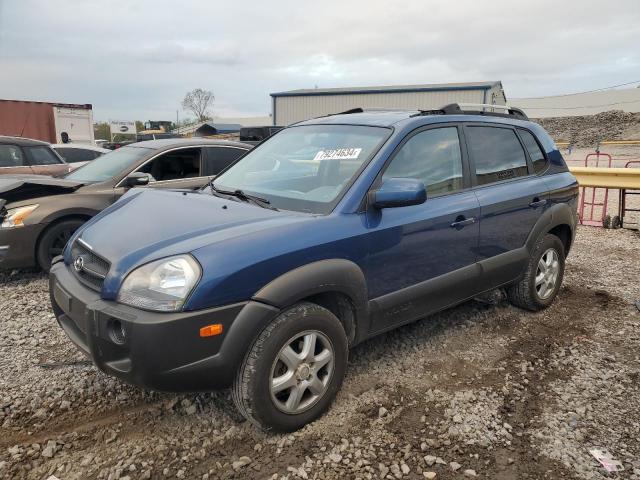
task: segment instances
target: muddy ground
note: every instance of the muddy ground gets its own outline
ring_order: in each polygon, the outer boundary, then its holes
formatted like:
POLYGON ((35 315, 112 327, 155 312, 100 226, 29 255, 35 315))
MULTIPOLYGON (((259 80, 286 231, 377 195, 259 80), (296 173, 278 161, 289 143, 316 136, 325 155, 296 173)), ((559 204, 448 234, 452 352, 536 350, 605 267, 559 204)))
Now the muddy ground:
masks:
POLYGON ((108 479, 177 478, 215 479, 276 478, 296 479, 417 478, 565 479, 610 478, 588 452, 591 447, 606 447, 626 469, 612 476, 640 479, 640 314, 634 303, 640 299, 640 234, 624 230, 611 231, 582 227, 569 258, 564 286, 552 307, 542 313, 521 312, 496 295, 491 305, 476 300, 367 342, 353 349, 343 389, 327 415, 293 435, 265 434, 238 418, 227 393, 178 395, 144 391, 108 377, 84 361, 57 326, 49 310, 46 278, 39 274, 20 272, 0 277, 0 478, 44 479, 52 475, 62 480, 92 478, 108 479))

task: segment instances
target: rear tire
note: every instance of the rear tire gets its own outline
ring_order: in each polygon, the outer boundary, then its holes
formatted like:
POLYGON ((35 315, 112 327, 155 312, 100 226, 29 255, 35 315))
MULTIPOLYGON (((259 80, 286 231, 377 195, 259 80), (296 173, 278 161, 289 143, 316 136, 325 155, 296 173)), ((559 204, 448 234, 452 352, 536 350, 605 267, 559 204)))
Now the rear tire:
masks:
POLYGON ((565 255, 563 243, 556 235, 546 234, 537 243, 531 255, 527 268, 523 277, 519 282, 507 288, 507 295, 510 302, 518 307, 533 311, 538 311, 547 307, 553 302, 562 283, 565 265, 565 255))
POLYGON ((344 329, 338 318, 325 308, 312 303, 303 302, 293 306, 282 313, 262 331, 246 355, 236 377, 232 390, 232 397, 237 408, 246 419, 266 430, 285 432, 297 430, 322 415, 330 406, 342 384, 348 357, 348 343, 344 329))
POLYGON ((55 223, 47 228, 40 237, 37 247, 36 254, 36 259, 40 268, 46 272, 50 269, 52 259, 56 256, 62 254, 64 247, 73 234, 80 226, 84 224, 86 220, 75 218, 65 220, 55 223))

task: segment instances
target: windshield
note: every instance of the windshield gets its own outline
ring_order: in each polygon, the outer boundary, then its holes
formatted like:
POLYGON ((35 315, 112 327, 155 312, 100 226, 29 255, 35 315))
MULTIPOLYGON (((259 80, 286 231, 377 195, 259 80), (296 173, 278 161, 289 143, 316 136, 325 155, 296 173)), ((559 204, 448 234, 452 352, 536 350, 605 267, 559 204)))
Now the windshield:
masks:
POLYGON ((215 187, 221 190, 233 191, 238 190, 265 198, 275 207, 290 210, 318 213, 329 213, 354 176, 391 133, 387 128, 347 125, 309 125, 288 128, 280 132, 263 144, 248 153, 237 163, 215 179, 215 187))
POLYGON ((66 175, 65 178, 71 180, 90 183, 106 181, 111 179, 119 173, 130 167, 141 158, 149 154, 153 150, 145 148, 125 146, 103 155, 66 175))

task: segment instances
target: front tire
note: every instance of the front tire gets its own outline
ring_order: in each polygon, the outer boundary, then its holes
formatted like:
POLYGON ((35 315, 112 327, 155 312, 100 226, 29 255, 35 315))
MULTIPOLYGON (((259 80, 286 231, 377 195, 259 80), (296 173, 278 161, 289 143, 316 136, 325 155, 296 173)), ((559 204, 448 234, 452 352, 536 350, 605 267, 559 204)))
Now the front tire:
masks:
POLYGON ((564 245, 556 235, 547 234, 538 241, 531 255, 527 268, 523 277, 519 282, 507 288, 508 299, 515 306, 533 311, 538 311, 548 307, 553 302, 562 283, 565 265, 565 258, 564 245))
POLYGON ((266 430, 285 432, 297 430, 322 415, 330 406, 342 383, 348 359, 348 343, 344 329, 338 318, 325 308, 312 303, 302 302, 281 313, 258 337, 245 357, 236 377, 232 391, 233 400, 241 414, 248 420, 266 430))
POLYGON ((62 254, 65 245, 78 228, 85 223, 84 219, 72 218, 55 223, 47 228, 43 233, 38 243, 36 253, 36 259, 40 268, 46 272, 50 269, 53 258, 62 254))

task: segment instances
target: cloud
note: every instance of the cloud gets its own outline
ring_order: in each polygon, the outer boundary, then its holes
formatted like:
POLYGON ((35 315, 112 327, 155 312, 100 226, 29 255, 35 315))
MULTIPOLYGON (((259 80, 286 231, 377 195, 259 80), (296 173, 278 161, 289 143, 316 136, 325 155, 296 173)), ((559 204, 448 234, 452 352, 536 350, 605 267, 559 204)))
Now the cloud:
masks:
POLYGON ((442 1, 408 0, 401 2, 365 0, 310 2, 283 0, 235 3, 201 0, 161 3, 149 0, 112 4, 100 0, 0 1, 0 90, 2 97, 92 103, 96 119, 131 119, 173 118, 186 91, 198 87, 214 90, 218 104, 213 108, 217 115, 267 114, 270 109, 269 93, 296 88, 502 80, 509 98, 584 90, 639 79, 640 63, 640 7, 637 0, 620 0, 606 7, 598 0, 574 2, 496 0, 488 4, 474 0, 442 1))
MULTIPOLYGON (((241 64, 241 55, 239 49, 234 46, 193 44, 166 43, 161 45, 145 46, 136 51, 132 57, 138 60, 156 63, 175 64, 205 64, 231 66, 241 64)), ((123 55, 126 51, 120 50, 123 55)))

